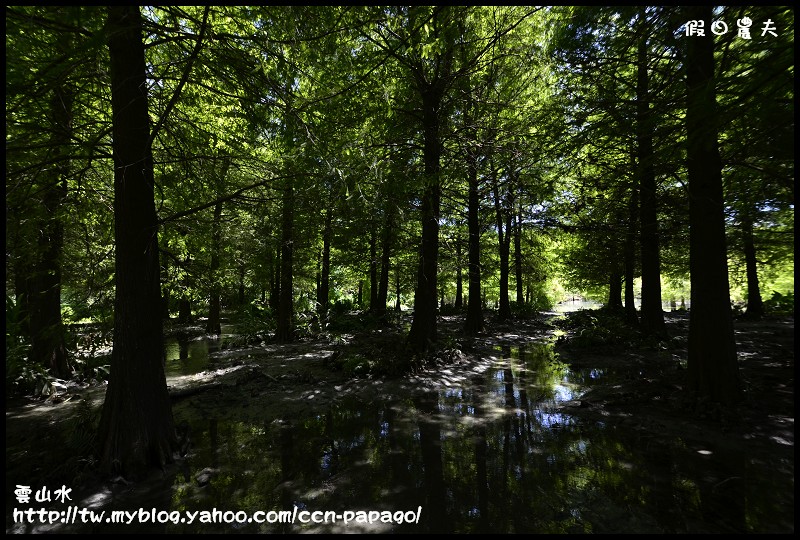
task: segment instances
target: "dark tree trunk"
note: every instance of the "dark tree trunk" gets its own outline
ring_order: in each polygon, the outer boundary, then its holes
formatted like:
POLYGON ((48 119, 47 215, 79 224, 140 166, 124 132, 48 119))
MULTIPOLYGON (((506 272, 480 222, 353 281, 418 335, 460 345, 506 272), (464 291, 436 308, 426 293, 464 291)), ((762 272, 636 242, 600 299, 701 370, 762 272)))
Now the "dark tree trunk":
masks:
POLYGON ((391 252, 394 236, 396 205, 390 202, 386 206, 386 216, 383 230, 381 250, 380 275, 379 280, 377 308, 376 313, 381 316, 385 315, 388 301, 389 273, 391 252))
POLYGON ((160 278, 162 295, 161 309, 162 307, 162 318, 166 320, 170 320, 170 298, 171 294, 169 280, 168 258, 164 257, 161 260, 160 278))
MULTIPOLYGON (((507 231, 505 234, 498 232, 499 239, 500 271, 500 291, 498 316, 499 320, 506 320, 510 318, 511 314, 509 296, 509 278, 510 240, 507 231)), ((507 226, 510 225, 510 218, 507 222, 507 226)))
POLYGON ((627 229, 624 247, 624 278, 625 314, 628 324, 633 326, 638 327, 639 321, 635 304, 634 286, 635 266, 635 241, 636 235, 637 213, 638 208, 637 199, 638 194, 634 183, 631 189, 628 201, 628 216, 627 229))
POLYGON ((244 283, 245 271, 245 266, 242 261, 239 266, 239 276, 238 299, 238 304, 242 307, 245 303, 245 287, 244 283))
MULTIPOLYGON (((513 216, 509 208, 513 208, 513 201, 505 201, 505 205, 501 201, 497 179, 495 174, 493 180, 493 190, 498 237, 500 264, 500 290, 498 319, 502 321, 510 318, 511 314, 509 298, 509 267, 511 232, 511 228, 513 216)), ((506 197, 510 197, 510 192, 508 192, 506 197)))
MULTIPOLYGON (((740 400, 739 373, 730 302, 726 248, 724 208, 720 157, 719 153, 714 70, 714 47, 712 34, 707 31, 705 36, 696 36, 686 40, 687 98, 687 155, 690 221, 690 249, 691 303, 688 348, 688 378, 689 388, 715 401, 729 403, 740 400)), ((712 7, 690 7, 685 10, 689 20, 703 20, 707 29, 712 23, 712 7)))
MULTIPOLYGON (((637 86, 637 114, 636 129, 638 156, 638 171, 640 191, 641 249, 642 283, 641 327, 644 332, 655 335, 663 335, 665 331, 663 312, 661 301, 660 266, 655 170, 654 166, 652 113, 650 109, 649 82, 647 63, 647 37, 643 32, 638 45, 637 86)), ((640 27, 645 30, 644 11, 640 15, 640 27)))
POLYGON ((375 314, 381 316, 385 315, 387 308, 389 279, 390 257, 391 256, 389 243, 385 242, 383 246, 381 258, 381 267, 379 277, 378 296, 375 314))
POLYGON ((606 307, 612 311, 618 311, 622 309, 622 280, 619 272, 612 272, 610 276, 609 285, 609 295, 606 307))
POLYGON ((462 279, 462 249, 461 240, 459 237, 456 242, 456 291, 454 307, 457 309, 461 309, 462 305, 463 288, 462 279))
MULTIPOLYGON (((48 368, 53 375, 60 378, 69 378, 71 374, 64 342, 64 334, 61 313, 60 295, 61 285, 60 256, 63 246, 63 225, 59 223, 46 223, 40 230, 40 260, 31 282, 29 313, 31 348, 30 356, 31 360, 48 368)), ((159 308, 158 317, 162 316, 159 308)))
POLYGON ((320 283, 318 290, 317 304, 318 312, 321 316, 327 313, 329 306, 330 265, 330 254, 332 231, 332 210, 329 206, 326 210, 324 231, 323 232, 323 244, 320 283))
POLYGON ((369 311, 374 314, 378 312, 378 271, 377 248, 377 235, 375 231, 375 227, 372 226, 370 236, 370 263, 369 267, 370 289, 370 304, 369 311))
POLYGON ((275 257, 270 257, 270 295, 269 304, 273 312, 277 313, 279 309, 279 304, 281 285, 281 247, 279 243, 275 251, 276 253, 275 257))
POLYGON ((514 230, 514 247, 516 294, 516 302, 518 307, 522 307, 524 304, 523 279, 521 246, 522 226, 522 204, 520 199, 514 230))
POLYGON ((408 340, 412 350, 419 352, 426 351, 437 339, 437 321, 436 317, 438 249, 440 204, 440 166, 441 144, 439 132, 439 112, 442 94, 438 86, 430 85, 422 92, 424 144, 424 172, 425 182, 421 202, 422 237, 414 304, 414 315, 408 340))
POLYGON ((170 298, 171 294, 169 288, 164 288, 162 295, 162 303, 161 301, 162 309, 162 318, 168 321, 170 320, 170 304, 171 300, 170 298))
MULTIPOLYGON (((481 285, 480 238, 481 234, 480 225, 479 165, 478 156, 484 152, 480 147, 476 117, 480 114, 476 109, 476 101, 480 101, 481 82, 488 88, 492 81, 487 77, 476 85, 468 74, 465 78, 464 94, 466 101, 463 113, 463 126, 467 143, 462 151, 465 159, 468 192, 467 193, 467 223, 468 237, 467 241, 468 259, 468 287, 467 310, 463 332, 468 336, 475 336, 484 330, 483 307, 483 297, 481 285)), ((462 47, 460 51, 462 62, 467 63, 467 49, 462 47)), ((461 32, 466 31, 462 20, 461 32)), ((481 519, 485 517, 482 512, 481 519)))
POLYGON ((16 310, 16 321, 19 325, 20 332, 24 335, 30 335, 30 307, 31 273, 29 264, 25 257, 17 254, 14 267, 15 298, 16 310))
POLYGON ((286 180, 283 190, 282 211, 282 226, 280 276, 280 286, 276 340, 283 343, 293 341, 294 337, 293 316, 293 232, 294 194, 291 180, 286 180))
POLYGON ((756 250, 754 240, 752 220, 747 216, 742 221, 742 229, 746 267, 747 281, 747 303, 745 315, 748 317, 758 318, 764 315, 764 310, 760 290, 757 268, 757 263, 756 250))
POLYGON ((212 230, 211 261, 210 265, 211 285, 209 308, 209 314, 206 327, 206 332, 218 335, 221 333, 220 315, 220 295, 221 293, 219 273, 220 261, 219 255, 221 250, 220 239, 221 234, 220 230, 222 211, 222 203, 217 203, 214 207, 212 230))
POLYGON ((190 301, 186 296, 180 298, 179 303, 179 309, 178 322, 183 324, 187 324, 192 322, 191 306, 190 301))
POLYGON ((480 251, 480 223, 479 219, 480 207, 478 169, 477 157, 473 151, 467 151, 468 186, 468 279, 469 283, 467 315, 465 322, 465 334, 475 336, 483 330, 484 326, 482 307, 480 251))
POLYGON ((320 250, 317 259, 317 268, 315 276, 316 292, 316 310, 319 314, 320 310, 320 304, 321 271, 321 264, 322 254, 320 250))
MULTIPOLYGON (((210 281, 209 314, 206 329, 208 333, 217 335, 221 334, 220 315, 221 278, 220 273, 221 235, 221 225, 223 209, 223 203, 219 202, 214 205, 212 228, 210 272, 210 281)), ((222 192, 230 160, 224 157, 221 169, 218 173, 215 166, 213 169, 214 179, 218 196, 222 192)), ((215 144, 217 139, 215 135, 213 139, 215 144)))
POLYGON ((160 316, 159 264, 152 156, 149 146, 149 125, 146 72, 140 8, 112 6, 108 8, 108 21, 113 123, 115 271, 115 298, 114 339, 110 379, 98 432, 99 456, 104 470, 132 475, 171 461, 173 450, 177 449, 177 440, 163 367, 164 350, 162 320, 160 316))
POLYGON ((400 268, 398 264, 396 268, 395 279, 395 290, 396 298, 395 311, 400 313, 401 309, 401 301, 400 297, 401 293, 400 272, 400 268))
POLYGON ((31 360, 48 368, 53 375, 59 378, 70 378, 71 370, 67 358, 61 312, 61 268, 64 239, 64 226, 60 214, 62 205, 67 193, 68 161, 57 161, 69 143, 71 128, 73 95, 64 83, 54 89, 50 104, 53 132, 51 139, 54 157, 58 165, 54 166, 45 179, 41 203, 44 216, 38 228, 38 258, 29 287, 29 327, 31 343, 31 360))

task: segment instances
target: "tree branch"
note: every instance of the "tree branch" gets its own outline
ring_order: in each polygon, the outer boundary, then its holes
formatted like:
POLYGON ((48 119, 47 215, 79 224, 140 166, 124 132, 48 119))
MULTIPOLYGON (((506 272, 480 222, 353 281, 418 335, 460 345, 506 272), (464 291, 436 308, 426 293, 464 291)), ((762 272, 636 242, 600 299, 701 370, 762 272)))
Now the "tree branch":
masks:
POLYGON ((210 9, 210 6, 206 6, 204 12, 203 19, 195 47, 190 56, 186 67, 178 86, 172 96, 165 110, 154 129, 152 131, 148 140, 147 147, 150 148, 157 135, 176 103, 189 76, 195 60, 199 54, 201 48, 202 42, 207 26, 207 21, 210 9))

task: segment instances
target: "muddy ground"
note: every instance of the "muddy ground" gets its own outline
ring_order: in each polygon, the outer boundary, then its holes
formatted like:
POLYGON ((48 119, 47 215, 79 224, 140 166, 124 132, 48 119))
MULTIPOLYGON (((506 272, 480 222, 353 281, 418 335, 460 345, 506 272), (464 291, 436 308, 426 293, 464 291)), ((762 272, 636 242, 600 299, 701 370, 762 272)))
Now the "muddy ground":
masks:
MULTIPOLYGON (((683 437, 702 452, 704 448, 739 446, 743 454, 769 463, 794 478, 794 321, 791 317, 735 322, 744 401, 733 407, 724 407, 696 400, 685 391, 688 317, 680 312, 666 315, 671 341, 660 344, 614 350, 558 346, 559 359, 575 368, 610 369, 625 375, 598 382, 581 399, 563 404, 564 412, 580 417, 602 419, 610 426, 618 425, 637 430, 657 443, 662 438, 683 437)), ((368 402, 377 396, 407 396, 431 387, 470 385, 471 374, 480 372, 497 354, 497 345, 516 345, 530 340, 553 339, 559 323, 558 316, 552 315, 501 324, 490 320, 485 334, 474 339, 460 338, 461 317, 441 317, 440 335, 448 346, 437 354, 436 361, 415 373, 399 377, 370 375, 355 377, 341 368, 343 358, 398 354, 403 325, 377 328, 360 335, 322 336, 287 345, 261 343, 220 351, 214 355, 213 369, 197 374, 172 378, 168 381, 176 424, 180 427, 197 418, 276 419, 324 413, 334 401, 353 393, 368 402)), ((95 474, 85 426, 96 420, 105 387, 72 385, 67 392, 47 401, 23 399, 6 401, 7 531, 11 531, 8 510, 13 501, 14 484, 24 481, 34 485, 68 484, 87 492, 111 480, 95 474)))

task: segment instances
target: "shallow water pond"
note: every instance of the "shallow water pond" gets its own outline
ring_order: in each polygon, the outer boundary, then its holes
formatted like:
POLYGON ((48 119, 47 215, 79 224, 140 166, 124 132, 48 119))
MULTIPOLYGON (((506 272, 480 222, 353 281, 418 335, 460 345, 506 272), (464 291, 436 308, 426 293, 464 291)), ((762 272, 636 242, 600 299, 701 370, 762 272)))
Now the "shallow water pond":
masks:
MULTIPOLYGON (((126 526, 126 530, 179 533, 200 532, 502 532, 515 533, 784 531, 793 528, 792 486, 778 470, 782 464, 763 463, 723 448, 700 447, 687 440, 669 439, 598 420, 584 421, 569 413, 590 385, 619 375, 610 370, 588 369, 574 372, 558 360, 550 343, 532 342, 521 347, 499 347, 494 355, 458 382, 432 376, 418 391, 367 401, 345 395, 322 414, 242 421, 212 417, 188 422, 193 448, 176 473, 168 474, 145 491, 116 488, 94 496, 97 508, 191 512, 218 512, 217 523, 151 523, 126 526), (374 522, 341 522, 347 512, 376 511, 374 522), (396 516, 401 511, 408 517, 419 511, 419 523, 391 523, 378 517, 396 516), (315 524, 311 518, 313 511, 331 512, 341 518, 315 524), (277 511, 306 518, 307 523, 279 523, 277 511), (258 511, 261 523, 252 522, 258 511)), ((97 525, 92 531, 119 531, 119 525, 97 525)))
POLYGON ((225 348, 233 342, 236 336, 230 333, 232 326, 223 324, 221 336, 190 336, 181 332, 169 337, 164 340, 165 352, 165 374, 168 378, 173 376, 188 375, 199 373, 209 368, 209 355, 225 348))

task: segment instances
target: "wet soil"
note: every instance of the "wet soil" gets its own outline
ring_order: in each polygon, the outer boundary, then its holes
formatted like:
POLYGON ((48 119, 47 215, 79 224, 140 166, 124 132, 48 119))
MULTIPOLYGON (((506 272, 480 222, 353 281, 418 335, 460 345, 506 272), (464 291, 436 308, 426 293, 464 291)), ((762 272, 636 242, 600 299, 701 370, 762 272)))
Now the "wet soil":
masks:
MULTIPOLYGON (((709 457, 708 470, 703 472, 712 488, 720 490, 742 481, 727 468, 721 473, 712 462, 716 456, 733 456, 747 463, 767 464, 784 484, 794 479, 794 318, 737 321, 735 326, 744 401, 728 408, 696 400, 684 390, 688 319, 683 313, 666 314, 671 341, 667 344, 614 351, 558 347, 558 358, 576 371, 601 374, 579 398, 561 401, 556 406, 567 415, 588 423, 602 423, 607 430, 622 429, 635 432, 647 448, 671 445, 677 439, 691 451, 709 457)), ((454 336, 425 368, 401 377, 364 376, 356 378, 335 367, 337 356, 396 355, 402 348, 401 325, 331 340, 329 335, 286 345, 261 343, 213 352, 209 367, 200 373, 171 376, 168 381, 176 424, 184 430, 204 419, 258 423, 319 417, 338 403, 353 399, 365 404, 423 396, 432 390, 453 388, 468 394, 473 386, 482 384, 476 374, 484 373, 497 360, 499 347, 517 346, 533 340, 551 339, 557 323, 555 314, 507 323, 489 322, 486 334, 470 339, 460 337, 461 317, 441 317, 440 336, 454 336)), ((48 402, 21 400, 6 403, 7 532, 48 531, 44 529, 14 526, 9 516, 15 484, 70 485, 80 494, 98 493, 98 486, 105 486, 106 493, 122 490, 148 492, 157 478, 129 484, 127 479, 104 479, 97 475, 80 434, 81 417, 96 415, 104 393, 103 386, 83 387, 73 385, 69 391, 48 402), (94 406, 93 414, 81 401, 94 406)), ((769 523, 742 529, 766 532, 794 532, 793 494, 778 501, 779 509, 769 523)), ((742 532, 685 521, 676 530, 687 532, 742 532)), ((193 435, 187 433, 187 446, 193 435)), ((767 490, 770 479, 763 479, 767 490)))
POLYGON ((735 328, 743 398, 737 405, 724 406, 699 399, 684 390, 686 386, 688 315, 676 313, 666 315, 668 332, 672 338, 669 346, 636 350, 630 349, 614 354, 597 354, 588 349, 560 348, 560 359, 573 367, 623 370, 625 375, 611 384, 595 386, 585 394, 573 413, 583 416, 600 416, 636 426, 654 433, 691 435, 699 440, 718 443, 746 445, 751 451, 774 452, 781 456, 786 449, 791 455, 794 444, 794 318, 773 318, 754 321, 742 320, 735 322, 735 328))

